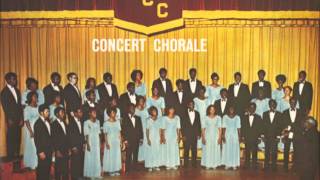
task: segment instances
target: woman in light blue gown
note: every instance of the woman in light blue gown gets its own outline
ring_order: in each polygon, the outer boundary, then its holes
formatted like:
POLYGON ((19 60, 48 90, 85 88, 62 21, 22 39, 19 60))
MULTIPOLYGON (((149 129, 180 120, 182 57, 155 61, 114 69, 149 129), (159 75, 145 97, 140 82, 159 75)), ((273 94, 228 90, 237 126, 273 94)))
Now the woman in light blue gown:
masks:
POLYGON ((202 149, 202 153, 201 166, 206 167, 204 168, 209 169, 213 168, 214 169, 221 165, 221 146, 222 140, 221 117, 216 114, 216 111, 214 105, 210 105, 207 109, 207 115, 203 122, 202 123, 202 142, 203 146, 202 149))
POLYGON ((54 113, 54 110, 58 107, 63 107, 63 105, 61 103, 61 97, 60 93, 54 91, 53 94, 53 102, 50 106, 49 104, 49 111, 50 113, 49 118, 51 123, 57 119, 57 118, 54 113))
MULTIPOLYGON (((276 89, 272 91, 272 99, 276 100, 277 104, 279 105, 281 100, 284 96, 285 95, 284 92, 283 84, 286 82, 286 76, 282 74, 280 74, 276 76, 276 81, 278 85, 278 89, 277 87, 276 89)), ((277 111, 281 112, 280 111, 280 106, 277 106, 277 111)))
POLYGON ((86 93, 87 92, 90 90, 94 90, 96 98, 95 101, 97 103, 99 102, 100 98, 98 91, 96 88, 96 79, 92 77, 91 77, 87 79, 85 88, 83 92, 82 97, 82 99, 84 104, 87 100, 86 93))
POLYGON ((84 159, 84 177, 91 178, 100 178, 101 176, 101 170, 100 151, 100 138, 99 136, 101 132, 100 127, 100 122, 97 118, 96 120, 97 114, 96 109, 94 108, 90 108, 89 111, 89 120, 84 121, 84 134, 86 142, 86 145, 84 159))
POLYGON ((206 91, 206 95, 204 96, 208 97, 209 101, 209 104, 214 104, 216 100, 219 100, 221 98, 220 93, 220 92, 223 87, 218 84, 219 79, 219 75, 215 72, 211 74, 211 76, 212 84, 208 86, 207 85, 206 91))
POLYGON ((27 102, 27 96, 29 92, 36 92, 38 97, 38 98, 37 102, 38 106, 44 104, 44 95, 42 90, 38 88, 38 81, 36 79, 29 77, 26 81, 26 85, 27 89, 23 92, 22 91, 21 99, 21 103, 24 107, 25 106, 27 105, 26 100, 27 102))
POLYGON ((147 145, 146 130, 147 122, 149 115, 147 108, 146 109, 145 98, 142 96, 137 96, 137 103, 136 107, 135 114, 136 115, 140 117, 142 123, 143 133, 143 142, 139 147, 138 157, 138 161, 144 161, 146 157, 147 152, 147 148, 148 144, 147 145))
MULTIPOLYGON (((292 96, 291 97, 292 88, 290 86, 286 86, 285 88, 284 86, 284 94, 285 94, 283 98, 280 101, 278 105, 279 109, 280 112, 282 113, 286 110, 290 108, 290 106, 289 101, 292 96)), ((297 107, 299 110, 299 102, 297 101, 296 109, 297 107)))
POLYGON ((162 118, 158 118, 158 112, 156 107, 152 106, 151 106, 148 111, 150 116, 147 121, 147 127, 146 131, 148 147, 147 145, 147 152, 145 162, 145 166, 149 171, 153 171, 154 170, 158 171, 161 169, 159 168, 162 164, 162 158, 160 154, 160 146, 162 142, 162 130, 163 124, 161 120, 160 119, 162 118))
POLYGON ((261 88, 259 88, 258 91, 258 97, 251 100, 251 102, 255 103, 256 105, 256 114, 257 114, 262 118, 263 113, 269 110, 269 101, 270 99, 265 97, 264 94, 264 90, 261 88))
POLYGON ((165 102, 164 98, 159 95, 159 92, 157 87, 153 87, 152 90, 152 96, 147 98, 146 104, 147 108, 151 108, 149 107, 154 106, 157 108, 158 113, 158 117, 161 117, 163 115, 165 107, 165 102))
POLYGON ((120 120, 116 119, 117 109, 114 107, 110 107, 107 111, 109 118, 108 120, 104 122, 103 129, 103 130, 105 137, 106 142, 105 140, 106 147, 104 148, 103 167, 103 171, 109 173, 110 176, 116 176, 120 175, 119 171, 120 171, 122 166, 121 161, 121 131, 120 120))
POLYGON ((223 117, 222 123, 222 127, 224 130, 224 137, 225 141, 223 145, 222 154, 222 164, 226 166, 224 167, 227 169, 234 169, 234 170, 240 167, 240 136, 241 120, 239 116, 235 114, 235 110, 234 107, 230 106, 228 110, 228 114, 223 117))
POLYGON ((146 97, 147 93, 147 89, 145 83, 142 82, 143 74, 141 70, 133 70, 131 74, 131 78, 132 80, 135 84, 135 92, 137 95, 146 97))
POLYGON ((38 100, 37 98, 38 96, 36 92, 29 92, 26 99, 27 106, 24 109, 24 130, 24 152, 23 159, 24 167, 33 170, 37 167, 38 163, 38 161, 36 149, 34 141, 34 125, 37 120, 38 120, 39 116, 38 110, 38 106, 37 104, 38 100))
POLYGON ((110 108, 116 108, 117 112, 116 113, 116 120, 120 120, 121 118, 121 113, 119 108, 118 107, 117 98, 115 97, 113 97, 108 106, 105 108, 104 113, 104 121, 107 121, 109 118, 109 114, 108 116, 107 110, 110 108))
POLYGON ((167 109, 167 116, 163 116, 163 123, 165 147, 165 157, 163 157, 164 161, 164 164, 168 170, 173 168, 175 171, 180 164, 179 146, 180 138, 180 128, 181 130, 180 120, 179 116, 175 115, 175 110, 172 106, 167 109))

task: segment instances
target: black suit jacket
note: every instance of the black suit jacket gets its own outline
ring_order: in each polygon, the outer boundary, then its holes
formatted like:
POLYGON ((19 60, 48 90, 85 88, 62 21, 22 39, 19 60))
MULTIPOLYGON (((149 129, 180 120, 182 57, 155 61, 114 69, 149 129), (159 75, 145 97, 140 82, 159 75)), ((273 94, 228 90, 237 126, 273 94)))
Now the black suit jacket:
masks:
POLYGON ((192 99, 196 97, 198 95, 201 85, 202 87, 202 82, 200 80, 196 79, 196 84, 195 93, 192 93, 189 81, 189 79, 187 80, 185 80, 184 87, 185 85, 184 90, 188 96, 188 97, 192 99))
POLYGON ((224 110, 222 113, 221 106, 221 99, 215 101, 214 105, 216 110, 217 114, 222 117, 228 113, 228 110, 229 108, 232 104, 233 103, 231 98, 227 98, 226 105, 224 110))
MULTIPOLYGON (((123 93, 121 96, 120 94, 119 102, 119 106, 121 113, 121 117, 123 117, 123 115, 127 113, 127 110, 128 106, 131 102, 129 96, 127 92, 123 93)), ((138 96, 136 95, 135 95, 136 97, 138 96)))
POLYGON ((65 99, 66 107, 66 111, 68 114, 73 111, 78 107, 81 107, 82 103, 82 98, 79 90, 79 95, 76 89, 70 84, 70 83, 66 85, 63 91, 63 95, 65 99))
POLYGON ((236 109, 237 114, 241 116, 244 114, 245 110, 248 106, 250 102, 250 93, 248 85, 241 83, 240 86, 237 97, 235 97, 234 92, 234 84, 229 85, 228 91, 229 97, 231 97, 233 99, 233 103, 236 109))
POLYGON ((135 125, 134 127, 128 114, 124 114, 121 126, 122 126, 122 135, 124 139, 124 141, 128 141, 129 145, 130 146, 134 146, 139 144, 140 140, 144 139, 143 138, 143 134, 142 123, 140 117, 134 115, 135 121, 135 125))
POLYGON ((301 96, 299 93, 299 82, 295 82, 293 88, 293 97, 294 97, 298 100, 299 104, 301 110, 305 112, 305 110, 310 110, 312 106, 313 90, 312 84, 310 82, 306 81, 302 90, 301 96))
MULTIPOLYGON (((103 115, 103 111, 100 105, 96 103, 94 103, 95 105, 97 116, 98 121, 99 119, 100 125, 101 126, 103 126, 103 120, 104 122, 103 115)), ((89 111, 90 107, 88 103, 89 102, 85 102, 82 106, 83 113, 83 117, 84 121, 88 120, 89 118, 89 111)))
POLYGON ((117 88, 115 84, 111 83, 112 94, 111 96, 109 95, 104 83, 104 82, 100 84, 97 87, 98 92, 100 97, 100 101, 105 105, 109 105, 108 104, 111 100, 113 98, 119 99, 118 94, 117 88))
POLYGON ((181 118, 181 132, 183 137, 186 137, 187 141, 189 139, 193 139, 198 137, 201 136, 201 124, 199 112, 195 111, 195 119, 193 124, 191 124, 191 122, 190 118, 188 114, 188 110, 187 109, 184 113, 183 118, 181 118))
POLYGON ((77 124, 75 119, 73 118, 72 118, 69 123, 67 127, 68 131, 68 143, 70 148, 78 148, 76 149, 80 150, 83 148, 84 140, 85 142, 83 131, 83 124, 81 121, 81 132, 80 132, 77 124))
POLYGON ((68 154, 69 147, 68 134, 67 127, 66 123, 64 123, 66 131, 66 133, 64 133, 63 129, 59 123, 58 120, 55 120, 51 125, 51 131, 52 135, 53 147, 54 151, 60 151, 64 156, 68 154))
POLYGON ((291 130, 294 134, 294 137, 292 138, 295 138, 295 134, 296 134, 300 131, 302 131, 302 127, 303 119, 304 115, 301 110, 297 109, 296 117, 294 121, 295 122, 292 122, 290 117, 290 113, 291 107, 283 112, 283 118, 282 129, 284 129, 288 127, 289 125, 291 128, 290 132, 291 130))
MULTIPOLYGON (((262 87, 264 92, 265 97, 270 98, 271 98, 271 94, 272 90, 271 89, 271 85, 269 81, 265 81, 264 79, 263 83, 264 81, 264 86, 262 87)), ((253 99, 258 97, 258 91, 260 87, 259 86, 259 81, 257 81, 253 83, 252 86, 252 91, 251 98, 253 99)))
POLYGON ((272 123, 271 124, 270 115, 270 111, 267 111, 263 113, 263 124, 264 122, 263 131, 264 129, 263 133, 267 139, 272 139, 276 138, 276 137, 281 135, 282 129, 282 114, 276 110, 274 118, 272 123))
POLYGON ((260 116, 256 114, 254 114, 254 119, 251 127, 250 128, 249 115, 247 115, 243 116, 241 123, 241 136, 244 137, 246 143, 257 143, 259 138, 263 132, 263 126, 264 124, 260 116))
MULTIPOLYGON (((37 154, 44 152, 47 156, 51 156, 53 151, 53 143, 52 138, 45 124, 42 120, 43 119, 39 118, 34 125, 34 140, 37 151, 37 154)), ((52 129, 51 132, 52 134, 52 129)))
POLYGON ((170 79, 165 79, 166 85, 166 91, 164 91, 164 87, 163 86, 160 78, 159 78, 155 80, 154 79, 152 86, 152 88, 157 87, 158 87, 160 97, 164 97, 166 105, 167 105, 171 94, 173 93, 173 89, 172 84, 170 79))
POLYGON ((54 99, 53 94, 55 92, 56 92, 60 93, 61 98, 61 102, 62 106, 64 102, 63 93, 63 87, 59 85, 60 86, 58 86, 60 90, 59 92, 54 90, 51 84, 49 84, 43 88, 43 91, 45 100, 45 104, 49 106, 50 105, 52 104, 54 99))
POLYGON ((2 107, 4 111, 5 117, 6 120, 10 120, 14 122, 15 123, 19 123, 22 119, 23 121, 23 111, 21 103, 20 105, 21 99, 21 95, 20 91, 16 87, 14 88, 17 95, 17 102, 15 99, 9 88, 6 85, 1 92, 1 99, 2 107))
POLYGON ((184 91, 182 97, 182 102, 180 103, 178 95, 178 93, 176 90, 171 96, 168 102, 169 106, 171 106, 175 108, 176 112, 176 113, 180 118, 181 119, 184 115, 185 112, 187 108, 187 105, 188 99, 187 95, 184 91))

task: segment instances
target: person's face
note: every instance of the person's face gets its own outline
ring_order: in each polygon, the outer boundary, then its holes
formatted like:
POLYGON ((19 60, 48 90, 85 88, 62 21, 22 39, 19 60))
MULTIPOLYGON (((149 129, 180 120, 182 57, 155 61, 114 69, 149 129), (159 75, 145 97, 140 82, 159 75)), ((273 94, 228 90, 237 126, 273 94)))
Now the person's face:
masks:
POLYGON ((96 97, 95 93, 91 93, 88 98, 91 102, 95 102, 96 97))
POLYGON ((37 83, 31 83, 30 86, 30 91, 35 91, 39 88, 38 87, 37 83))
POLYGON ((95 84, 96 85, 94 80, 90 80, 89 83, 89 88, 91 89, 95 88, 95 84))
POLYGON ((130 114, 134 114, 135 112, 135 107, 132 105, 130 105, 128 111, 130 114))
POLYGON ((178 83, 177 87, 179 91, 182 91, 183 89, 183 84, 182 83, 178 83))
POLYGON ((135 92, 135 87, 132 85, 131 85, 128 87, 128 91, 132 94, 136 93, 135 92))
POLYGON ((115 111, 111 111, 109 115, 110 118, 115 118, 116 116, 116 112, 115 111))
POLYGON ((61 110, 58 112, 58 116, 57 116, 59 119, 64 121, 65 119, 65 111, 64 110, 61 110))
POLYGON ((221 96, 223 99, 227 98, 227 91, 222 91, 221 96))
POLYGON ((106 83, 111 84, 112 82, 112 77, 108 76, 105 80, 106 83))
POLYGON ((312 128, 312 126, 308 121, 304 121, 303 126, 304 124, 304 128, 308 130, 312 128))
POLYGON ((218 84, 219 78, 218 77, 214 77, 212 80, 213 85, 214 84, 218 84))
POLYGON ((160 77, 163 79, 165 79, 167 75, 167 72, 165 71, 161 71, 160 73, 160 77))
POLYGON ((290 96, 291 92, 290 88, 286 88, 285 87, 284 92, 286 96, 290 96))
POLYGON ((76 75, 72 75, 69 80, 71 84, 76 85, 77 85, 78 80, 78 76, 76 75))
POLYGON ((114 106, 112 107, 117 106, 117 100, 116 99, 112 99, 111 104, 111 106, 114 106))
POLYGON ((272 109, 274 111, 276 108, 277 104, 273 101, 271 101, 269 105, 271 111, 272 109))
POLYGON ((157 96, 159 92, 157 88, 154 88, 152 93, 153 93, 154 96, 157 96))
POLYGON ((191 102, 189 102, 187 106, 190 110, 194 110, 194 104, 192 100, 191 102))
POLYGON ((91 111, 90 114, 89 114, 91 119, 96 119, 97 116, 96 111, 91 111))
POLYGON ((216 112, 214 107, 210 107, 209 112, 210 115, 214 115, 215 113, 216 112))
POLYGON ((83 116, 83 111, 80 109, 79 109, 74 113, 75 117, 78 117, 76 118, 81 119, 83 116))
POLYGON ((175 109, 174 108, 170 108, 168 111, 168 116, 172 117, 173 116, 175 115, 175 109))
POLYGON ((304 73, 299 73, 299 81, 302 82, 306 79, 306 77, 304 73))
POLYGON ((60 104, 61 102, 61 97, 60 96, 56 96, 54 100, 57 104, 60 104))
POLYGON ((141 98, 141 100, 140 98, 137 104, 140 106, 144 106, 145 102, 144 99, 141 98))
POLYGON ((49 114, 49 109, 45 109, 42 113, 41 111, 41 114, 45 120, 48 120, 49 118, 50 112, 49 114))
POLYGON ((256 109, 254 105, 250 105, 249 108, 249 112, 252 114, 254 114, 256 109))
POLYGON ((280 87, 282 87, 284 83, 283 82, 282 80, 278 80, 277 82, 280 87))
POLYGON ((58 76, 54 76, 52 80, 52 83, 55 85, 59 85, 61 81, 61 78, 58 76))
POLYGON ((156 110, 152 110, 151 113, 152 118, 153 117, 157 117, 157 115, 158 115, 156 110))
POLYGON ((259 99, 263 99, 264 98, 264 94, 263 90, 259 90, 258 93, 258 95, 259 99))
POLYGON ((14 87, 17 85, 17 78, 13 76, 11 76, 7 82, 8 84, 14 87))
POLYGON ((195 79, 196 77, 196 71, 191 71, 190 73, 190 77, 191 79, 195 79))
POLYGON ((296 103, 297 103, 295 99, 290 99, 290 103, 289 101, 290 107, 294 109, 296 107, 296 103))
POLYGON ((34 103, 35 103, 39 100, 38 99, 37 95, 33 95, 31 98, 31 102, 34 103))
POLYGON ((235 109, 232 107, 229 108, 229 113, 230 115, 234 115, 235 113, 235 109))
POLYGON ((265 74, 263 72, 259 72, 258 75, 259 80, 262 81, 264 80, 265 74))
POLYGON ((240 83, 241 81, 241 76, 240 75, 236 75, 235 77, 235 81, 236 83, 240 83))
POLYGON ((140 73, 137 73, 136 76, 136 81, 141 81, 142 77, 140 73))
POLYGON ((199 95, 202 97, 206 96, 205 95, 205 91, 206 90, 202 89, 199 91, 199 95))

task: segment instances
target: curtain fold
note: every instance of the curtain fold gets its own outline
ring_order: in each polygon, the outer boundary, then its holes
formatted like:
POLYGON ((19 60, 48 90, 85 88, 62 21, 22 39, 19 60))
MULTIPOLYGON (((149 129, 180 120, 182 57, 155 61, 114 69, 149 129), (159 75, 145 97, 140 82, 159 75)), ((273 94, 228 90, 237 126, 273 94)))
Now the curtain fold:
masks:
MULTIPOLYGON (((233 72, 240 71, 243 75, 243 82, 250 84, 257 79, 257 71, 264 68, 267 73, 265 78, 272 82, 272 89, 276 88, 275 76, 280 73, 287 75, 287 85, 292 86, 297 79, 299 70, 306 70, 308 80, 313 84, 314 94, 312 110, 311 114, 320 120, 320 98, 317 94, 320 86, 319 75, 319 20, 219 20, 197 19, 186 20, 184 28, 151 36, 147 36, 113 27, 112 20, 75 20, 66 20, 62 22, 58 20, 10 20, 2 23, 0 30, 0 89, 4 86, 4 74, 9 71, 15 71, 18 75, 18 86, 21 91, 26 90, 25 81, 28 76, 32 76, 38 79, 41 88, 48 84, 51 72, 56 71, 60 72, 62 76, 62 84, 67 83, 66 74, 71 71, 78 73, 79 77, 79 87, 83 90, 87 77, 96 77, 98 83, 102 82, 103 73, 107 71, 111 72, 120 93, 124 92, 126 83, 130 81, 130 74, 133 69, 140 69, 144 72, 143 81, 146 83, 149 95, 152 81, 158 77, 158 69, 165 66, 168 70, 168 76, 174 83, 177 78, 187 79, 188 75, 188 69, 194 67, 198 69, 198 77, 206 86, 211 82, 210 78, 211 72, 217 72, 220 76, 220 82, 222 86, 226 87, 233 82, 233 72), (91 42, 93 38, 147 38, 145 52, 128 53, 120 52, 104 52, 94 53, 91 49, 91 42), (157 38, 186 38, 197 39, 204 38, 208 39, 207 52, 198 53, 192 52, 161 52, 157 53, 153 51, 153 40, 157 38)), ((5 130, 4 115, 1 107, 0 114, 0 156, 5 156, 5 130)))

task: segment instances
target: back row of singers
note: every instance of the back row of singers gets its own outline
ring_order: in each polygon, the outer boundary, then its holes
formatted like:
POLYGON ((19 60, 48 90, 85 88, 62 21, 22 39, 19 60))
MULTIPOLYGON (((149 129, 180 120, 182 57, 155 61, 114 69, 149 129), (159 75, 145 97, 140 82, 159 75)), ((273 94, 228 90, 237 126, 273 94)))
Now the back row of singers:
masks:
MULTIPOLYGON (((33 78, 28 78, 26 82, 27 88, 21 95, 17 85, 17 74, 10 72, 5 75, 6 85, 1 93, 1 100, 5 115, 7 126, 7 154, 10 160, 14 160, 14 171, 20 168, 17 159, 20 149, 20 139, 21 127, 23 124, 23 108, 26 104, 27 94, 32 91, 37 92, 39 105, 43 103, 50 105, 51 119, 55 119, 54 114, 54 109, 59 106, 64 106, 69 117, 73 116, 73 112, 76 107, 82 106, 87 110, 91 107, 97 107, 98 111, 99 120, 103 121, 106 116, 106 107, 118 104, 121 116, 125 114, 127 105, 131 103, 136 104, 136 95, 146 96, 147 90, 145 83, 142 82, 143 74, 141 70, 134 70, 131 74, 132 82, 127 84, 127 91, 119 97, 117 87, 112 81, 112 76, 109 72, 103 75, 104 82, 96 86, 96 82, 94 78, 88 78, 83 95, 77 85, 78 81, 78 77, 76 73, 68 73, 67 78, 69 82, 64 88, 60 85, 61 77, 59 73, 55 72, 51 74, 51 82, 42 90, 38 88, 38 81, 33 78), (89 90, 93 90, 96 97, 90 99, 85 95, 90 95, 89 90)), ((147 99, 147 106, 153 106, 158 107, 159 114, 163 114, 165 107, 169 105, 175 107, 177 114, 182 113, 186 108, 186 104, 190 99, 194 101, 196 109, 203 118, 206 107, 210 104, 216 103, 219 107, 217 111, 223 116, 226 112, 226 107, 230 102, 235 107, 236 113, 241 116, 245 113, 250 101, 256 102, 258 112, 263 113, 267 103, 267 98, 275 99, 279 107, 290 107, 289 102, 292 88, 283 86, 286 81, 285 75, 279 75, 275 78, 279 86, 275 90, 271 91, 271 86, 269 82, 264 80, 265 74, 265 70, 259 70, 258 73, 259 80, 252 85, 252 91, 251 95, 247 85, 241 81, 241 73, 237 72, 234 75, 235 82, 230 85, 227 91, 220 91, 224 88, 219 84, 219 77, 217 73, 211 74, 212 84, 205 88, 200 80, 197 79, 197 71, 193 68, 189 70, 190 79, 186 80, 176 80, 177 89, 174 93, 171 81, 167 77, 167 71, 164 67, 159 70, 160 77, 153 82, 152 89, 152 96, 147 99)), ((300 110, 305 114, 310 111, 312 103, 312 86, 310 82, 306 81, 306 71, 300 71, 298 81, 294 84, 293 91, 293 97, 298 100, 300 110)), ((88 116, 87 111, 84 115, 88 116)))

